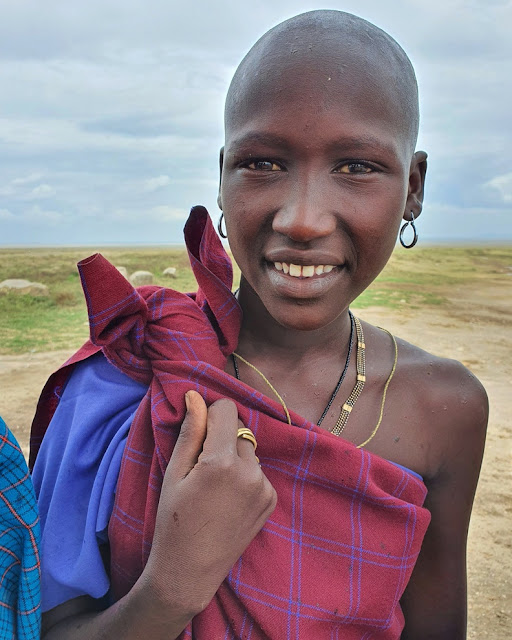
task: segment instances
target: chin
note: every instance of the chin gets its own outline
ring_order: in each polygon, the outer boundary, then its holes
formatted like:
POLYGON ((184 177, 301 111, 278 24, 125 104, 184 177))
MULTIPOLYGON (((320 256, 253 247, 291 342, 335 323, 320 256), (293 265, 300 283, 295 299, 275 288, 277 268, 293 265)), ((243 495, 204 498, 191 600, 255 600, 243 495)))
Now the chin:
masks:
POLYGON ((272 309, 267 309, 277 323, 286 329, 298 331, 311 331, 320 330, 332 324, 343 313, 343 309, 336 313, 327 313, 314 305, 301 304, 301 305, 296 304, 291 308, 274 313, 272 309))

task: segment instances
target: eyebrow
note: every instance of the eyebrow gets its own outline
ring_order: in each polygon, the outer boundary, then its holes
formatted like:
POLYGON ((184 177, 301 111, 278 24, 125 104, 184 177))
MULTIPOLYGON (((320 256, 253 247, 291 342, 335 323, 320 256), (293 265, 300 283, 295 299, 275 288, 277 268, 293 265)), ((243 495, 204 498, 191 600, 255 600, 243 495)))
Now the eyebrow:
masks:
POLYGON ((277 146, 287 148, 293 146, 287 138, 278 135, 255 132, 247 132, 249 133, 234 138, 234 139, 229 146, 240 147, 256 144, 260 144, 264 146, 275 147, 277 146))
MULTIPOLYGON (((362 135, 351 137, 343 137, 329 141, 326 148, 330 152, 335 153, 341 149, 347 148, 354 152, 364 152, 370 150, 396 155, 398 152, 398 146, 392 142, 388 142, 371 135, 362 135)), ((269 147, 279 147, 285 149, 289 149, 294 146, 292 141, 285 137, 270 133, 254 132, 249 132, 233 139, 230 145, 236 148, 258 144, 269 147)))
POLYGON ((359 151, 365 151, 369 149, 386 153, 390 153, 394 155, 398 153, 398 146, 393 138, 391 143, 371 135, 362 135, 355 137, 343 137, 332 141, 326 146, 330 150, 335 151, 340 148, 348 147, 350 150, 359 151))

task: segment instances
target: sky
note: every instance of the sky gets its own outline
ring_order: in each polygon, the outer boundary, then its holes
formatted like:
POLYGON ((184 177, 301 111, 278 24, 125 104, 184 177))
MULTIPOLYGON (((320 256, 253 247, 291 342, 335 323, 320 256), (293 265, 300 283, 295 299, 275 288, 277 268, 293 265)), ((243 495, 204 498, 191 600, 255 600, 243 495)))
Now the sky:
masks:
POLYGON ((420 90, 421 123, 418 147, 430 153, 424 211, 417 224, 421 242, 512 242, 512 0, 371 0, 328 3, 281 0, 193 2, 169 0, 89 0, 85 2, 58 0, 0 0, 0 246, 31 245, 182 244, 182 228, 192 204, 204 204, 217 221, 218 152, 223 140, 223 102, 233 71, 252 44, 269 28, 295 14, 318 8, 335 8, 355 13, 387 30, 407 51, 416 69, 420 90))

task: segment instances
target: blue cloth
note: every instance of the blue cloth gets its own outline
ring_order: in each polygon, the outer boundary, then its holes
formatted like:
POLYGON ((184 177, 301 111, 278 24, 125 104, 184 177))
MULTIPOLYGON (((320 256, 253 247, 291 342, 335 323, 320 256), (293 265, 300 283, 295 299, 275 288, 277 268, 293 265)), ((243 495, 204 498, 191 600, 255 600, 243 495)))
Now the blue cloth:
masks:
POLYGON ((40 567, 38 546, 40 532, 36 501, 33 487, 25 460, 18 443, 3 421, 0 417, 0 639, 5 640, 35 640, 39 638, 41 617, 40 602, 40 567))
MULTIPOLYGON (((42 531, 41 549, 42 567, 42 610, 46 611, 75 597, 87 595, 97 599, 108 594, 110 584, 101 553, 103 547, 108 543, 107 530, 112 511, 119 470, 128 432, 135 412, 147 389, 116 369, 100 353, 77 365, 69 380, 44 439, 33 470, 33 479, 39 503, 42 531)), ((414 471, 396 465, 420 478, 414 471)))
POLYGON ((110 583, 102 558, 102 547, 107 541, 107 528, 112 510, 119 469, 128 431, 135 412, 146 391, 146 386, 133 381, 110 364, 99 354, 76 366, 69 380, 44 439, 33 470, 33 479, 41 515, 42 610, 46 611, 73 598, 84 595, 99 599, 108 593, 110 583))

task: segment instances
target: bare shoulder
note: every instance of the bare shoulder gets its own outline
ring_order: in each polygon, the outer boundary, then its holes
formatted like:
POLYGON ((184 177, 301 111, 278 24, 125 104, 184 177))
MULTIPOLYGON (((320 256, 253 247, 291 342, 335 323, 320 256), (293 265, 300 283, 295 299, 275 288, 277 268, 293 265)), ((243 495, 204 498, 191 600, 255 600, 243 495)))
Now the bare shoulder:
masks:
POLYGON ((417 418, 422 426, 423 433, 427 435, 431 454, 432 474, 436 475, 446 467, 453 469, 460 460, 460 454, 465 451, 465 460, 482 457, 489 411, 487 394, 483 386, 476 376, 460 362, 434 355, 401 339, 397 339, 399 354, 399 365, 397 369, 397 383, 403 385, 407 384, 412 391, 415 405, 417 418))
POLYGON ((456 408, 457 412, 470 413, 477 408, 487 408, 487 395, 483 386, 476 376, 459 361, 434 355, 404 340, 397 338, 401 367, 401 373, 414 381, 418 386, 424 400, 433 409, 441 407, 443 411, 448 411, 449 415, 456 408), (446 400, 445 405, 440 401, 446 400))

